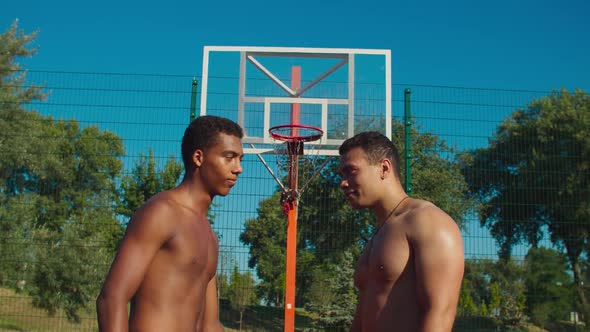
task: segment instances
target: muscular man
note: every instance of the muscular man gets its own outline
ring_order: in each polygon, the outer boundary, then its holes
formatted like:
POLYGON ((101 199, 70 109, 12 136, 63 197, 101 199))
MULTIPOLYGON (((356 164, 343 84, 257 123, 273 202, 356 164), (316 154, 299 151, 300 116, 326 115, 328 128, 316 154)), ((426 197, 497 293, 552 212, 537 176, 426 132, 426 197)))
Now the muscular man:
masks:
POLYGON ((368 208, 375 214, 378 224, 376 232, 368 243, 357 264, 354 277, 355 286, 359 291, 359 299, 351 330, 364 332, 387 331, 406 332, 429 331, 452 331, 463 274, 464 260, 462 240, 459 228, 451 217, 430 202, 408 197, 400 182, 400 164, 397 149, 387 137, 375 132, 364 132, 346 140, 339 149, 341 165, 340 170, 342 177, 341 187, 352 208, 368 208))
POLYGON ((193 121, 186 130, 182 142, 182 155, 185 168, 185 177, 178 187, 155 195, 137 211, 131 220, 97 301, 97 312, 100 331, 188 331, 224 331, 218 316, 215 276, 218 256, 218 240, 207 219, 207 212, 215 195, 225 196, 235 184, 238 176, 242 172, 241 161, 243 154, 241 139, 244 133, 238 125, 227 119, 211 116, 202 116, 193 121), (129 316, 127 305, 131 302, 129 316))

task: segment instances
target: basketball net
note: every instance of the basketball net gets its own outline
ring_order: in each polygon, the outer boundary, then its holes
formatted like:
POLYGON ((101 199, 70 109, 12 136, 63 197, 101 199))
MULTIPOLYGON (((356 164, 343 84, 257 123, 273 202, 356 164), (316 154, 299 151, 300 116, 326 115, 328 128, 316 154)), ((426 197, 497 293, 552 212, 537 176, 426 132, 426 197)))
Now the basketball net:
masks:
POLYGON ((283 208, 283 212, 286 216, 290 210, 294 208, 294 203, 298 201, 301 195, 329 160, 327 158, 322 164, 319 152, 321 146, 317 144, 305 144, 305 142, 312 142, 320 139, 323 134, 322 130, 313 126, 293 125, 289 125, 277 126, 270 129, 271 135, 274 138, 273 149, 277 166, 277 171, 278 175, 275 179, 282 188, 281 197, 281 203, 283 208), (282 183, 286 182, 286 186, 282 183))

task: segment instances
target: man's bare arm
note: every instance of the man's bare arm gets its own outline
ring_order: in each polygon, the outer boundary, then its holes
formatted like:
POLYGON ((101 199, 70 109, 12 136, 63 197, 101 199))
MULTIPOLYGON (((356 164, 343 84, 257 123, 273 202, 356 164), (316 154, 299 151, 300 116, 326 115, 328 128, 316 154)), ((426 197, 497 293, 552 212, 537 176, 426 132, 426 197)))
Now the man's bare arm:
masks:
POLYGON ((416 291, 418 298, 418 302, 424 314, 418 331, 425 332, 443 331, 451 332, 455 317, 460 289, 464 270, 464 255, 461 234, 455 222, 444 212, 433 206, 416 211, 415 215, 410 219, 411 225, 410 241, 415 254, 414 261, 416 273, 416 291))
POLYGON ((206 293, 205 306, 205 310, 203 318, 203 331, 219 332, 223 332, 224 329, 219 319, 218 301, 217 294, 216 277, 214 276, 209 282, 207 286, 206 293))
POLYGON ((97 311, 99 331, 128 331, 128 316, 127 305, 139 287, 152 259, 161 246, 173 233, 166 221, 170 219, 168 214, 169 205, 156 201, 145 206, 138 211, 129 224, 126 233, 115 258, 97 301, 97 311))
POLYGON ((362 321, 361 319, 362 315, 362 311, 361 307, 362 303, 361 298, 362 300, 362 292, 359 292, 359 300, 357 305, 352 323, 350 332, 362 332, 362 321))

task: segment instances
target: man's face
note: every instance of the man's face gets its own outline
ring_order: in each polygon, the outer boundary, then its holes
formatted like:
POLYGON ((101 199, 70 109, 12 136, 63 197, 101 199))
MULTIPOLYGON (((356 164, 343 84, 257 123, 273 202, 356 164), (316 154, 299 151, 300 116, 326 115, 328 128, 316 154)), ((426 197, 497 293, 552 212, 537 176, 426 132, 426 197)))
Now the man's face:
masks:
POLYGON ((216 143, 203 153, 203 161, 201 167, 203 183, 208 187, 209 191, 212 195, 219 195, 224 196, 228 194, 230 190, 236 183, 238 175, 242 173, 241 160, 244 154, 241 140, 235 136, 222 133, 219 133, 216 143))
POLYGON ((356 147, 340 157, 340 173, 342 177, 340 186, 343 191, 346 198, 353 208, 363 208, 372 206, 377 198, 375 194, 375 186, 380 180, 380 169, 379 165, 370 165, 366 154, 362 148, 356 147))

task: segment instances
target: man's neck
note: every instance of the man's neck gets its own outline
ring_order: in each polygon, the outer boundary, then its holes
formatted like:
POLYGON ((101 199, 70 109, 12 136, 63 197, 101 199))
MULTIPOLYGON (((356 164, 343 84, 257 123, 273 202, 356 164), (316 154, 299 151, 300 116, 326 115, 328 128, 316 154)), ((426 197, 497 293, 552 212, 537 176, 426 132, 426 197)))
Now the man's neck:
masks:
POLYGON ((384 199, 377 206, 374 210, 375 215, 379 224, 380 225, 384 224, 401 210, 408 196, 403 190, 397 191, 389 191, 387 195, 384 195, 384 199))
POLYGON ((212 202, 213 198, 209 193, 204 190, 202 184, 189 177, 185 177, 181 183, 176 189, 179 194, 178 198, 181 204, 193 210, 199 214, 206 216, 209 208, 212 202))

